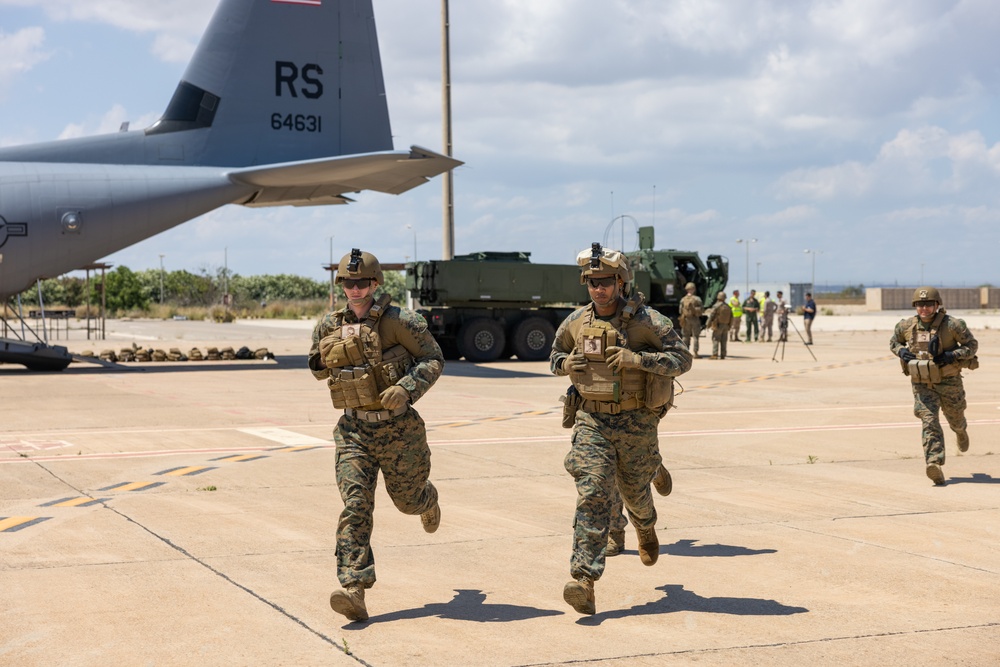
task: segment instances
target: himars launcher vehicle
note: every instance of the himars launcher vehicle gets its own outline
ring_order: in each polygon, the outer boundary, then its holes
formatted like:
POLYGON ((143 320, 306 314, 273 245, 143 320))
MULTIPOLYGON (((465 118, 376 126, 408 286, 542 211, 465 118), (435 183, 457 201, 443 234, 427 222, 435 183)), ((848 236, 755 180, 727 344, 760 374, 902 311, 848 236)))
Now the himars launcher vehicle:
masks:
MULTIPOLYGON (((548 357, 556 328, 575 308, 588 302, 589 298, 579 279, 580 271, 577 265, 532 264, 526 252, 481 252, 445 260, 415 262, 407 265, 406 286, 447 358, 486 362, 516 355, 520 360, 541 360, 548 357)), ((696 251, 654 250, 654 227, 641 227, 639 231, 639 250, 628 254, 634 273, 633 287, 645 295, 647 304, 676 321, 685 284, 692 281, 706 306, 714 302, 716 293, 724 288, 728 280, 728 260, 720 255, 709 255, 704 263, 696 251)))

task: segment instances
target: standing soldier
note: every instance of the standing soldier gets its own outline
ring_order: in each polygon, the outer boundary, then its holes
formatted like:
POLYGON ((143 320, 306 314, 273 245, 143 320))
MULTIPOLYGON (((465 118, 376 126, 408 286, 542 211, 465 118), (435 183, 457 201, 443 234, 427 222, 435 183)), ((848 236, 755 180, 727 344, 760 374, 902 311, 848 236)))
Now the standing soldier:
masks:
POLYGON ((756 289, 751 289, 749 295, 743 304, 743 309, 746 319, 746 342, 751 342, 751 329, 753 333, 753 341, 757 341, 759 337, 758 319, 759 301, 756 295, 756 289))
POLYGON ((586 284, 592 303, 573 312, 557 329, 550 358, 552 373, 569 376, 573 386, 566 398, 567 410, 575 411, 571 449, 563 464, 575 479, 578 494, 570 572, 573 579, 564 586, 563 597, 578 613, 595 614, 594 582, 600 578, 605 566, 605 549, 608 544, 611 508, 616 484, 638 536, 638 553, 644 565, 652 566, 658 558, 659 542, 656 533, 656 512, 649 486, 661 465, 656 427, 673 399, 673 378, 691 369, 692 357, 665 316, 642 305, 642 294, 636 293, 628 297, 632 274, 627 258, 619 251, 603 249, 596 243, 576 257, 581 270, 581 284, 586 284))
POLYGON ((711 359, 725 359, 727 354, 727 346, 728 334, 733 318, 732 311, 726 300, 725 292, 720 291, 717 296, 715 305, 709 311, 706 327, 712 329, 712 354, 711 359))
POLYGON ((770 296, 770 292, 765 290, 762 306, 763 310, 763 314, 761 330, 761 338, 762 342, 766 333, 766 342, 771 342, 773 335, 773 322, 775 313, 777 309, 777 304, 770 296))
POLYGON ((419 515, 425 532, 433 533, 441 522, 437 490, 429 480, 430 456, 424 423, 412 406, 442 374, 444 359, 420 314, 391 305, 387 293, 375 299, 376 288, 384 281, 380 264, 372 254, 355 249, 340 261, 335 283, 342 285, 348 303, 346 307, 326 314, 314 330, 308 364, 315 378, 327 380, 334 408, 345 410, 334 430, 336 449, 336 478, 344 506, 337 529, 337 574, 343 589, 332 592, 329 605, 352 621, 368 620, 364 592, 377 581, 370 542, 373 525, 374 496, 380 468, 389 497, 403 514, 419 515))
POLYGON ((731 340, 735 342, 740 342, 740 325, 743 311, 739 290, 734 290, 733 295, 729 300, 728 303, 732 313, 732 319, 730 331, 731 340))
POLYGON ((969 439, 965 415, 966 399, 961 374, 961 368, 978 369, 978 343, 963 320, 951 317, 945 313, 938 290, 933 287, 920 287, 913 293, 912 304, 916 309, 916 315, 902 320, 896 325, 889 347, 900 359, 904 374, 910 377, 914 398, 914 415, 922 420, 922 437, 927 475, 937 487, 946 484, 942 468, 945 462, 944 436, 939 417, 939 411, 943 411, 950 427, 956 433, 959 452, 968 451, 969 439))
POLYGON ((696 287, 694 283, 688 282, 685 286, 686 295, 680 300, 680 321, 684 344, 693 354, 695 358, 699 358, 699 339, 701 331, 701 318, 703 314, 703 302, 695 293, 696 287))

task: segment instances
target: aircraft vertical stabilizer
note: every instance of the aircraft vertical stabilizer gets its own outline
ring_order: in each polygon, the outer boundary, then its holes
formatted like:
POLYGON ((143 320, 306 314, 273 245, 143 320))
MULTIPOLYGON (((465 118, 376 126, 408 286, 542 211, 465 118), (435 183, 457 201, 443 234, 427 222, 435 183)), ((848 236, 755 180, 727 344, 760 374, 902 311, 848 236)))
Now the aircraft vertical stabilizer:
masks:
POLYGON ((222 0, 162 118, 145 132, 153 136, 188 130, 193 136, 185 143, 185 155, 164 155, 162 159, 198 166, 255 166, 393 149, 372 4, 370 0, 222 0))

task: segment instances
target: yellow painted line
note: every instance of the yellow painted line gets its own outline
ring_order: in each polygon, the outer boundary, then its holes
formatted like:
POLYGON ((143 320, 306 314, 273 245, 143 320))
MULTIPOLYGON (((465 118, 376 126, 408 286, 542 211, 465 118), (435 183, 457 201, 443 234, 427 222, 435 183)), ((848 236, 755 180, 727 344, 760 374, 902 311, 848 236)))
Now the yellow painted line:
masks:
POLYGON ((215 461, 238 462, 252 460, 267 457, 257 454, 247 454, 243 455, 239 455, 219 458, 220 459, 212 459, 215 461))
POLYGON ((131 483, 126 483, 100 489, 102 491, 135 491, 162 485, 162 482, 133 482, 131 483))
POLYGON ((211 469, 210 467, 202 466, 190 466, 162 473, 167 476, 182 476, 191 475, 211 469))
POLYGON ((75 507, 86 504, 96 502, 96 499, 88 497, 80 497, 60 502, 50 506, 59 507, 75 507))
POLYGON ((14 532, 49 519, 51 517, 29 517, 21 516, 19 517, 0 517, 0 532, 14 532))
POLYGON ((283 448, 271 451, 292 453, 293 452, 307 451, 309 450, 316 449, 320 446, 314 445, 302 445, 304 446, 291 447, 283 448))

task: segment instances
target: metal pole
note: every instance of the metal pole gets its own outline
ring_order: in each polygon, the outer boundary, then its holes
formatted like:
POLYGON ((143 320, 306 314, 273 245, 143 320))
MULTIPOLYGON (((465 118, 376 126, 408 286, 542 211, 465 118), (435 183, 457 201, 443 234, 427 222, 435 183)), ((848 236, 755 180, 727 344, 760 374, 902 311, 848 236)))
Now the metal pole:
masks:
POLYGON ((161 305, 164 303, 164 266, 163 264, 164 254, 159 254, 160 264, 160 297, 159 301, 161 305))
MULTIPOLYGON (((451 157, 453 153, 451 119, 450 45, 448 0, 442 0, 442 51, 443 139, 445 155, 451 157)), ((451 169, 443 174, 443 205, 444 209, 443 232, 443 259, 448 260, 454 258, 454 216, 453 175, 451 169)))

